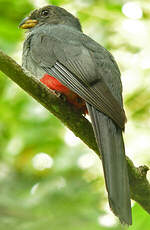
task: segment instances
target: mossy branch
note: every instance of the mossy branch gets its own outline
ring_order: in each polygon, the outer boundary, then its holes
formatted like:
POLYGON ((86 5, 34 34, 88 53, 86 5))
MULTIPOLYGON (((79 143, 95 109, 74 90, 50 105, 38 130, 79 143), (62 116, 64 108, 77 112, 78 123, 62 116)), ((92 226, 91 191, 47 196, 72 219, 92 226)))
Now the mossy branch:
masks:
MULTIPOLYGON (((14 60, 5 54, 0 50, 0 70, 34 98, 52 113, 58 118, 78 137, 90 148, 94 151, 99 155, 99 154, 92 127, 90 122, 70 105, 63 100, 52 92, 44 85, 38 80, 29 74, 24 71, 21 66, 17 64, 14 60)), ((136 168, 131 160, 127 157, 127 161, 129 177, 130 184, 131 198, 136 201, 150 214, 150 185, 147 179, 146 180, 146 175, 148 170, 148 166, 141 166, 138 168, 136 168)))

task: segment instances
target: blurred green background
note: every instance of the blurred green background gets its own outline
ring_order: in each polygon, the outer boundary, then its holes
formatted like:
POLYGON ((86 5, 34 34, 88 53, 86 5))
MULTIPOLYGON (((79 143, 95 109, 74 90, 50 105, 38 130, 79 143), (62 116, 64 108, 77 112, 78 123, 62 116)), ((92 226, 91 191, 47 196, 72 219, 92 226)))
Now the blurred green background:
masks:
MULTIPOLYGON (((0 72, 0 230, 10 229, 13 230, 47 230, 51 229, 56 230, 86 230, 108 229, 112 230, 127 229, 126 227, 122 227, 109 209, 107 201, 107 195, 105 189, 101 163, 96 154, 89 149, 77 138, 58 120, 32 98, 0 72)), ((64 0, 60 1, 56 0, 51 1, 41 0, 0 0, 0 48, 21 64, 21 54, 22 46, 25 35, 24 31, 18 30, 18 25, 23 18, 33 9, 45 5, 49 3, 63 7, 79 17, 83 27, 83 31, 112 52, 121 69, 124 94, 125 107, 128 119, 125 136, 126 150, 127 155, 132 158, 136 166, 144 164, 150 165, 150 159, 149 155, 150 147, 150 54, 150 2, 146 0, 137 1, 105 0, 64 0)), ((128 229, 134 230, 146 230, 150 229, 150 216, 137 204, 133 202, 133 226, 128 229)))

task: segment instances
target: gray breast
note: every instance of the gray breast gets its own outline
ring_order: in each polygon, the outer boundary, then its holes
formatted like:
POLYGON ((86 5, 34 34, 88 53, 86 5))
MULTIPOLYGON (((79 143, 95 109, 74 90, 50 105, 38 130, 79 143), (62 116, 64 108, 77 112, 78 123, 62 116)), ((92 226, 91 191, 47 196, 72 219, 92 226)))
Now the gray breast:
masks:
POLYGON ((32 33, 28 35, 24 43, 23 49, 22 62, 22 67, 29 71, 31 73, 37 78, 40 79, 45 73, 45 71, 39 66, 41 65, 37 65, 37 64, 33 59, 31 53, 31 48, 32 40, 34 35, 32 33))

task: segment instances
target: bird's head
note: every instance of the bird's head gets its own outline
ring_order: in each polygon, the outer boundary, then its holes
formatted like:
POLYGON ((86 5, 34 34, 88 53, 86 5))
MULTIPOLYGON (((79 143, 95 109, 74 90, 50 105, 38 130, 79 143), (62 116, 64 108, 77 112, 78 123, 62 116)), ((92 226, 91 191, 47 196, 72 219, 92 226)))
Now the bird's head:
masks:
POLYGON ((32 29, 35 27, 40 26, 44 24, 54 24, 52 25, 62 24, 74 27, 79 30, 81 31, 81 26, 79 20, 74 16, 63 8, 51 5, 47 5, 49 6, 46 6, 37 10, 35 10, 27 17, 20 23, 19 27, 23 29, 32 29))

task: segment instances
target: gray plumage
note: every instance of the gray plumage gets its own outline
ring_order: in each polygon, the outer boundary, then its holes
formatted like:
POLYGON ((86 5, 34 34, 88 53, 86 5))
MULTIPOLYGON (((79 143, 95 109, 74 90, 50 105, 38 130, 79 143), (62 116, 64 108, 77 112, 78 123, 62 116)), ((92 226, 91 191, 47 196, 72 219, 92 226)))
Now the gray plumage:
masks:
POLYGON ((50 74, 76 93, 86 101, 87 108, 91 119, 98 146, 102 156, 102 160, 104 171, 106 186, 108 193, 109 203, 112 210, 119 218, 122 223, 131 224, 131 208, 129 190, 129 185, 124 146, 122 135, 126 119, 125 113, 123 109, 122 98, 122 87, 120 77, 120 72, 116 63, 112 56, 108 51, 86 35, 82 33, 80 25, 77 19, 65 10, 61 8, 53 6, 48 6, 37 11, 33 12, 29 18, 38 20, 38 24, 34 28, 30 29, 29 33, 24 44, 23 55, 23 66, 34 74, 39 79, 46 73, 50 74), (41 12, 45 9, 49 11, 49 15, 43 19, 41 12))

